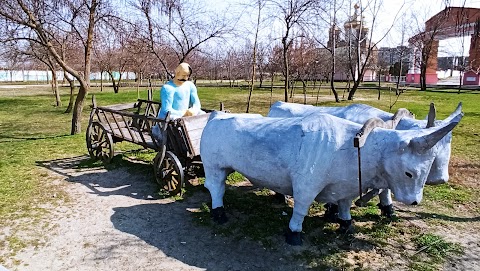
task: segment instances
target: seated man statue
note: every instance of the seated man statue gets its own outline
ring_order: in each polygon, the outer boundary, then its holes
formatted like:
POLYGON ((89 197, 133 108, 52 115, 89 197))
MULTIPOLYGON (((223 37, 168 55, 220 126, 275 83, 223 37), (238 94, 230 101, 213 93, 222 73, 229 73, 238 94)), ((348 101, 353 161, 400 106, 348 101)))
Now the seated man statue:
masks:
MULTIPOLYGON (((160 95, 161 101, 161 108, 158 114, 158 118, 165 119, 168 112, 170 112, 170 120, 182 117, 193 116, 200 114, 204 114, 205 112, 201 110, 201 105, 197 93, 197 88, 192 82, 188 80, 192 72, 190 65, 186 63, 181 63, 175 70, 175 77, 162 86, 160 95)), ((158 141, 161 141, 161 133, 158 125, 152 126, 152 132, 158 141)))
POLYGON ((170 118, 174 119, 186 116, 194 116, 202 113, 200 101, 197 94, 197 88, 192 82, 188 80, 192 72, 191 67, 186 63, 181 63, 175 70, 175 77, 161 87, 161 108, 158 117, 164 119, 169 111, 170 113, 170 118))

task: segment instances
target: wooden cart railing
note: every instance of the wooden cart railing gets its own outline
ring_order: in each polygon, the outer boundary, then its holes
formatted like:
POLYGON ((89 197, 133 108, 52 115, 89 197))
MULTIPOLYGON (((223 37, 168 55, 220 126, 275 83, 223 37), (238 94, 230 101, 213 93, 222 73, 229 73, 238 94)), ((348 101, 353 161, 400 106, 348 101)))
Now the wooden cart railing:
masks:
MULTIPOLYGON (((97 106, 95 99, 92 96, 92 109, 87 130, 87 148, 91 156, 100 159, 105 163, 109 163, 114 155, 114 142, 127 141, 156 151, 157 154, 153 162, 156 181, 171 194, 176 194, 181 191, 184 181, 184 172, 192 166, 201 162, 200 153, 200 141, 203 130, 209 118, 209 113, 200 115, 169 120, 168 113, 166 119, 156 118, 160 103, 149 100, 138 99, 136 103, 121 104, 106 106, 97 106), (158 125, 160 134, 154 135, 153 128, 158 125)), ((208 112, 213 110, 203 110, 208 112)), ((220 109, 223 110, 223 104, 220 109)))

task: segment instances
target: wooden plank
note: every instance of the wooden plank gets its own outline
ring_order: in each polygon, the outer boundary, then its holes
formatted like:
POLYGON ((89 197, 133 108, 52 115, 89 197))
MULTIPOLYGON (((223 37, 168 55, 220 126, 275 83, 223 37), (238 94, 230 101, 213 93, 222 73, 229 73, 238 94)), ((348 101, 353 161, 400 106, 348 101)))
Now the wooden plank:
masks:
POLYGON ((191 143, 193 148, 194 156, 199 156, 200 154, 200 143, 201 139, 199 137, 198 139, 192 140, 191 143))
POLYGON ((203 129, 208 121, 210 114, 208 113, 209 114, 205 114, 189 117, 185 117, 181 118, 182 122, 184 123, 185 127, 187 130, 187 132, 191 130, 196 130, 194 129, 202 128, 203 129))
POLYGON ((196 140, 201 138, 202 134, 204 129, 202 128, 198 128, 200 129, 190 130, 189 133, 189 137, 191 141, 196 140))
POLYGON ((182 118, 181 124, 185 132, 186 139, 186 143, 190 152, 192 156, 196 156, 200 155, 200 140, 203 130, 207 123, 209 118, 210 114, 196 115, 198 116, 188 117, 182 118))
POLYGON ((118 125, 114 123, 110 123, 110 125, 105 127, 108 131, 116 130, 117 129, 126 127, 126 125, 124 123, 120 122, 118 122, 118 125))
POLYGON ((125 139, 125 140, 133 143, 137 143, 141 145, 149 144, 153 145, 153 141, 150 135, 144 133, 140 133, 137 131, 130 130, 130 132, 128 131, 129 129, 125 127, 118 129, 113 129, 112 134, 118 137, 125 139), (138 139, 142 137, 142 135, 144 140, 140 140, 138 139))
POLYGON ((129 109, 135 108, 135 104, 137 103, 127 103, 123 104, 116 104, 102 107, 107 108, 113 110, 120 110, 118 111, 129 109))

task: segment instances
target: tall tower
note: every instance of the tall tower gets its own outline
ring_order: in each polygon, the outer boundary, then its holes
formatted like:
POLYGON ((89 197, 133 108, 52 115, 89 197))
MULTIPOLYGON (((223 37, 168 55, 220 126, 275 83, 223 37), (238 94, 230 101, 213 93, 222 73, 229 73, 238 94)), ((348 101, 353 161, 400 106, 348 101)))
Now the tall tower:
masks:
POLYGON ((327 43, 327 47, 330 48, 332 48, 335 43, 335 47, 339 47, 340 37, 341 30, 334 24, 329 30, 329 39, 327 43))
POLYGON ((358 4, 354 4, 354 13, 344 25, 345 33, 345 37, 348 42, 354 46, 360 42, 363 49, 366 45, 366 39, 369 29, 365 25, 364 17, 359 15, 359 11, 360 7, 358 4))
POLYGON ((359 65, 365 61, 365 57, 367 49, 367 36, 369 29, 365 25, 364 17, 359 12, 360 7, 357 3, 354 6, 354 13, 344 25, 345 33, 345 40, 347 44, 348 49, 351 50, 352 62, 354 62, 356 67, 355 70, 355 79, 359 77, 358 70, 359 65))

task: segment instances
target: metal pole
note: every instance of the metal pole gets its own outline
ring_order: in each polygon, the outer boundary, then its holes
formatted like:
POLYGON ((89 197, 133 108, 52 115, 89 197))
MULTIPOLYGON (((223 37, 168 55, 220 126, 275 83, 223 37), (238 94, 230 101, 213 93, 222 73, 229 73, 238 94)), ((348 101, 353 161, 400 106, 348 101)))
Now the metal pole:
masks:
POLYGON ((362 185, 361 168, 361 156, 360 147, 357 148, 358 152, 358 165, 359 181, 359 192, 360 200, 362 200, 362 185))

